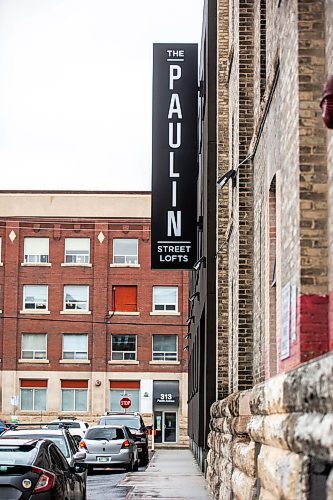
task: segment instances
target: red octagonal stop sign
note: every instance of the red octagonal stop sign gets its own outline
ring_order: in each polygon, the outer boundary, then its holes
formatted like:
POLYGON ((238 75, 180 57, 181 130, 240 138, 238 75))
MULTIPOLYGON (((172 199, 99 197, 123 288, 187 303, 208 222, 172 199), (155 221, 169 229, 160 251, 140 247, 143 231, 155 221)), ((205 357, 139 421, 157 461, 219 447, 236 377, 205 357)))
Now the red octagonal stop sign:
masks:
POLYGON ((119 402, 119 403, 122 408, 126 409, 130 408, 131 404, 131 399, 127 397, 123 397, 119 402))

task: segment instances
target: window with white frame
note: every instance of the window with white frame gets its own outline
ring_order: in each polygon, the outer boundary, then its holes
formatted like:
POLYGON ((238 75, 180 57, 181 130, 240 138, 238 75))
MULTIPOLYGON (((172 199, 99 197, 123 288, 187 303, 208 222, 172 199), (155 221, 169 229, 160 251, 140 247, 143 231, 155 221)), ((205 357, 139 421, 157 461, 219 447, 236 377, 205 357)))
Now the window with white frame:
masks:
POLYGON ((24 333, 21 338, 22 342, 21 343, 21 359, 27 359, 42 360, 47 358, 47 334, 38 334, 24 333))
POLYGON ((65 263, 80 264, 86 264, 90 262, 90 238, 65 238, 65 263))
POLYGON ((88 334, 63 334, 62 358, 68 360, 81 360, 88 359, 88 334))
POLYGON ((177 335, 153 335, 153 360, 158 361, 177 361, 178 358, 177 353, 177 335))
POLYGON ((132 239, 118 238, 120 239, 115 238, 113 241, 113 263, 118 264, 129 265, 138 264, 138 239, 132 239))
POLYGON ((48 263, 49 261, 49 238, 27 237, 24 240, 24 263, 33 263, 31 264, 48 263))
POLYGON ((48 285, 24 285, 23 290, 23 310, 48 310, 48 285))
POLYGON ((79 412, 80 411, 84 412, 87 411, 87 397, 88 391, 87 389, 69 388, 62 388, 62 411, 75 411, 79 412))
POLYGON ((153 289, 153 310, 157 312, 178 312, 178 287, 172 286, 154 286, 153 289))
POLYGON ((31 387, 20 387, 20 409, 23 411, 46 411, 47 392, 47 388, 31 387))
POLYGON ((64 310, 83 311, 88 311, 89 303, 89 286, 83 285, 64 285, 64 310))
POLYGON ((115 361, 119 360, 121 361, 125 360, 132 361, 136 360, 136 335, 112 335, 112 360, 115 361))

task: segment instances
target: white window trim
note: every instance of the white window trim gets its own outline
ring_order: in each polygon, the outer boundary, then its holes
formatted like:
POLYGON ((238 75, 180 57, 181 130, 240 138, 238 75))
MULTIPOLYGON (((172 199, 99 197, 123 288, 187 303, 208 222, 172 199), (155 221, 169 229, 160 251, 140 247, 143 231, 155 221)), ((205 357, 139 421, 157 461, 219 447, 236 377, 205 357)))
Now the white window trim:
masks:
POLYGON ((154 362, 159 363, 157 364, 163 363, 161 364, 170 363, 177 363, 178 361, 178 336, 175 334, 170 335, 160 334, 153 334, 152 337, 152 359, 150 364, 154 364, 154 362), (176 351, 155 351, 154 348, 154 338, 160 336, 158 335, 165 336, 169 336, 171 337, 172 335, 176 337, 176 351), (165 355, 171 353, 176 355, 176 359, 171 360, 167 360, 165 359, 165 355), (154 353, 162 354, 164 355, 164 359, 158 359, 160 360, 153 359, 154 357, 154 353))
POLYGON ((49 262, 45 263, 34 263, 22 262, 21 265, 23 267, 51 267, 52 265, 53 264, 49 262))
POLYGON ((49 314, 50 312, 48 309, 48 285, 36 285, 26 284, 28 285, 23 285, 23 307, 22 311, 19 312, 21 313, 25 313, 42 314, 49 314), (46 305, 45 309, 26 309, 25 305, 26 303, 26 295, 25 291, 27 286, 33 286, 31 287, 38 286, 45 286, 47 291, 46 298, 46 305))
POLYGON ((72 412, 79 413, 86 413, 89 411, 88 398, 88 388, 61 388, 61 412, 64 413, 72 412), (82 390, 86 391, 86 410, 75 410, 77 409, 69 410, 63 410, 63 391, 74 391, 74 406, 75 408, 76 398, 75 393, 77 390, 84 391, 82 390))
POLYGON ((140 312, 138 311, 128 311, 130 312, 122 311, 109 311, 109 315, 114 316, 140 316, 140 312))
POLYGON ((79 361, 84 361, 84 362, 88 361, 89 339, 88 334, 82 333, 84 334, 72 334, 68 333, 70 334, 63 334, 62 341, 62 359, 61 361, 67 362, 67 361, 71 362, 75 361, 75 362, 79 361), (70 337, 71 336, 76 336, 74 335, 79 336, 77 335, 85 336, 86 340, 86 351, 81 350, 65 351, 64 350, 64 340, 66 336, 70 337), (65 358, 64 355, 65 352, 73 352, 74 356, 79 352, 86 352, 86 358, 65 358))
POLYGON ((125 362, 129 362, 132 363, 136 361, 137 361, 137 335, 133 334, 128 334, 128 336, 132 336, 135 337, 135 351, 117 351, 113 351, 112 346, 112 341, 113 337, 120 336, 126 336, 122 334, 113 334, 115 335, 111 335, 111 361, 115 362, 119 362, 121 363, 125 361, 125 362), (113 352, 120 353, 132 353, 134 352, 135 355, 135 359, 133 360, 127 360, 123 359, 117 360, 113 360, 112 357, 113 352))
POLYGON ((46 387, 39 387, 41 388, 35 387, 20 387, 20 412, 35 412, 39 413, 42 411, 48 411, 48 388, 46 387), (22 409, 21 404, 22 406, 22 402, 21 391, 23 390, 33 390, 33 409, 22 409), (35 391, 38 390, 42 390, 46 391, 46 409, 44 410, 35 409, 35 391))
POLYGON ((113 241, 113 261, 111 265, 110 263, 110 267, 140 267, 138 255, 139 249, 139 242, 138 238, 114 238, 113 241), (136 254, 115 254, 115 241, 118 240, 135 240, 136 242, 136 254), (115 257, 124 257, 126 262, 122 263, 115 263, 114 261, 115 257), (135 263, 127 263, 126 260, 127 257, 136 257, 137 262, 135 263))
MULTIPOLYGON (((91 243, 90 238, 85 237, 79 238, 81 237, 75 238, 76 237, 72 238, 65 238, 65 246, 64 257, 64 261, 65 262, 60 265, 69 266, 85 266, 90 267, 92 266, 90 261, 91 259, 91 243), (69 240, 84 240, 82 239, 89 240, 89 248, 87 258, 88 256, 88 260, 89 261, 80 263, 74 262, 66 262, 67 251, 66 242, 69 240)), ((79 255, 82 256, 82 254, 74 254, 76 253, 70 255, 75 256, 79 255)))
POLYGON ((178 286, 174 285, 155 285, 157 286, 153 286, 153 309, 152 313, 156 313, 153 315, 159 314, 166 315, 172 314, 176 315, 179 314, 178 304, 179 298, 179 293, 178 286), (170 288, 176 289, 176 299, 175 303, 157 304, 155 302, 155 295, 154 291, 158 288, 170 288), (166 309, 161 310, 157 310, 155 309, 156 305, 163 305, 164 307, 167 305, 175 305, 175 310, 164 310, 166 309))
POLYGON ((63 298, 63 310, 59 313, 62 314, 91 314, 91 311, 89 311, 89 299, 90 289, 89 285, 64 285, 63 298), (87 291, 87 293, 86 298, 87 296, 86 302, 87 306, 86 309, 66 309, 66 287, 76 286, 74 287, 79 286, 86 287, 87 291))
POLYGON ((21 354, 22 358, 20 359, 26 360, 41 361, 45 361, 43 360, 47 359, 47 334, 39 333, 30 333, 26 332, 21 335, 21 354), (45 336, 45 349, 43 350, 37 349, 39 350, 32 350, 27 349, 23 350, 23 341, 24 335, 41 335, 45 336), (30 358, 24 358, 23 356, 23 352, 26 351, 32 351, 33 353, 40 352, 45 352, 46 357, 44 358, 34 358, 36 357, 30 358))
POLYGON ((23 263, 20 265, 37 266, 49 266, 51 265, 49 261, 49 238, 47 237, 40 237, 42 238, 34 237, 26 237, 24 238, 23 247, 23 253, 24 251, 23 258, 23 263), (25 260, 26 252, 26 240, 28 239, 32 240, 45 239, 43 240, 48 240, 48 253, 46 254, 40 253, 36 254, 30 253, 32 254, 28 254, 27 253, 28 257, 33 255, 36 256, 40 257, 43 255, 47 255, 48 262, 30 262, 25 260))

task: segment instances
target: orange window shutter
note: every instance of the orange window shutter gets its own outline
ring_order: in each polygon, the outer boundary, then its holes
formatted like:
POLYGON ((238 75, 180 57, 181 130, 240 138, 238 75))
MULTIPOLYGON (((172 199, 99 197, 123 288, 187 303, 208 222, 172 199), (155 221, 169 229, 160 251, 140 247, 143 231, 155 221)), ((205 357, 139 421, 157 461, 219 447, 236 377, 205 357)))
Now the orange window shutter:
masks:
POLYGON ((114 286, 114 291, 115 311, 122 312, 137 312, 137 286, 114 286))

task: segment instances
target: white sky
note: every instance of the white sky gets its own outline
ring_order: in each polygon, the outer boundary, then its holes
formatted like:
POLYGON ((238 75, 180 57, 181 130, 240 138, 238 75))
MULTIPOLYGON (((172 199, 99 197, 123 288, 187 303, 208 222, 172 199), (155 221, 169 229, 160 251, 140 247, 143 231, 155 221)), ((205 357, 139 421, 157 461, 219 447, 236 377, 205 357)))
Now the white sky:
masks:
POLYGON ((153 42, 200 42, 203 0, 0 0, 0 189, 141 190, 151 189, 151 122, 152 46, 153 42))

